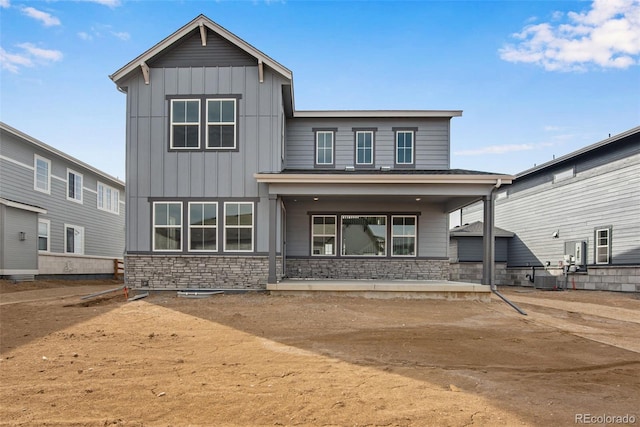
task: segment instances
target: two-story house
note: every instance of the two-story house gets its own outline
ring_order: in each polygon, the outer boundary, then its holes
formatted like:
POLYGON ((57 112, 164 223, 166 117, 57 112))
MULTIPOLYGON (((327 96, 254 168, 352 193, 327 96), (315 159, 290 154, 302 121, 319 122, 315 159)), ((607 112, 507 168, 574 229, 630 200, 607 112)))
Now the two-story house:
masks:
POLYGON ((294 108, 293 73, 279 63, 204 16, 201 15, 109 76, 127 96, 127 200, 126 277, 130 286, 157 288, 263 288, 284 278, 383 279, 447 280, 449 276, 448 213, 477 200, 484 200, 488 217, 492 212, 491 193, 502 184, 510 183, 511 175, 450 169, 450 120, 461 115, 461 111, 440 110, 400 111, 299 111, 294 108))
POLYGON ((124 250, 125 226, 124 182, 93 167, 0 121, 0 277, 23 280, 49 276, 79 278, 109 276, 114 275, 114 260, 122 260, 124 250))

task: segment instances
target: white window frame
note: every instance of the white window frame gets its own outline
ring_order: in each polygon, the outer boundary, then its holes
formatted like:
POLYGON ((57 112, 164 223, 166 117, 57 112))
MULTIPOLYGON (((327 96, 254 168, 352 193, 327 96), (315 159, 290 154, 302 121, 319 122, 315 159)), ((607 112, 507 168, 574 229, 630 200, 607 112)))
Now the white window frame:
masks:
MULTIPOLYGON (((374 161, 374 131, 366 131, 356 131, 355 140, 356 138, 356 144, 355 151, 356 149, 355 161, 356 165, 373 165, 374 161), (370 142, 371 142, 370 150, 371 152, 371 162, 358 162, 358 154, 360 149, 359 142, 360 144, 359 137, 362 134, 370 134, 371 138, 370 142)), ((364 146, 362 150, 367 150, 364 146)))
POLYGON ((52 176, 51 167, 51 161, 48 159, 40 156, 34 153, 34 190, 48 194, 52 193, 51 192, 51 174, 52 176), (42 161, 47 165, 46 188, 42 188, 39 186, 38 173, 38 161, 42 161))
POLYGON ((339 225, 337 218, 337 215, 312 215, 311 220, 311 246, 310 250, 312 256, 318 257, 322 257, 337 256, 337 250, 336 246, 338 246, 337 230, 339 225), (326 253, 314 254, 314 241, 315 237, 334 237, 334 242, 331 255, 326 253), (334 234, 315 234, 314 226, 315 224, 314 220, 319 217, 322 218, 333 218, 334 222, 334 234))
POLYGON ((85 236, 84 227, 64 223, 64 254, 73 254, 80 255, 84 254, 85 236), (67 237, 67 230, 71 228, 74 230, 74 236, 76 231, 79 233, 80 239, 79 251, 76 247, 76 242, 74 237, 74 252, 68 252, 67 249, 68 240, 67 237))
POLYGON ((237 99, 233 98, 208 98, 205 100, 206 104, 206 112, 205 121, 206 125, 205 146, 206 150, 237 150, 237 124, 238 120, 237 103, 237 99), (233 147, 228 147, 219 146, 211 147, 209 144, 209 125, 214 126, 228 126, 233 128, 233 147), (220 102, 222 107, 222 103, 227 101, 233 101, 233 108, 234 118, 233 122, 226 122, 222 121, 216 122, 209 122, 209 102, 220 102))
POLYGON ((183 245, 183 237, 182 224, 184 223, 183 212, 183 203, 178 201, 157 201, 152 203, 152 252, 181 252, 183 245), (176 229, 180 231, 179 247, 176 249, 156 249, 156 228, 171 228, 176 229), (172 205, 178 205, 180 208, 180 224, 174 224, 158 225, 155 223, 156 213, 156 206, 161 204, 172 205))
POLYGON ((169 118, 170 128, 170 150, 199 150, 201 147, 201 113, 202 109, 201 100, 198 98, 189 98, 187 99, 178 98, 170 100, 170 114, 169 118), (178 147, 174 146, 174 126, 193 126, 197 124, 198 132, 197 130, 198 141, 198 145, 193 147, 178 147), (193 101, 198 102, 198 120, 195 122, 173 122, 174 107, 175 102, 185 102, 185 103, 193 101))
POLYGON ((223 238, 223 251, 233 253, 248 253, 254 251, 255 243, 255 232, 254 228, 255 224, 255 204, 252 202, 224 202, 223 217, 223 224, 224 229, 223 238), (251 248, 247 250, 227 249, 227 230, 233 228, 238 229, 247 228, 251 228, 251 248), (251 225, 227 225, 227 206, 232 205, 251 205, 251 225))
POLYGON ((400 257, 409 258, 417 256, 417 249, 418 219, 416 215, 392 215, 390 227, 391 227, 391 240, 390 244, 391 248, 391 257, 400 257), (412 237, 414 240, 414 254, 410 255, 398 255, 394 253, 394 238, 397 237, 412 237), (394 218, 414 218, 414 234, 394 234, 394 218))
POLYGON ((217 252, 219 247, 218 236, 218 227, 219 217, 218 206, 218 202, 195 201, 193 202, 188 202, 188 207, 187 214, 189 219, 187 224, 188 228, 188 245, 187 247, 189 252, 217 252), (191 209, 192 205, 211 205, 215 206, 216 216, 216 225, 192 225, 190 217, 191 215, 191 209), (191 249, 191 233, 193 228, 202 229, 213 229, 215 232, 216 240, 215 249, 191 249))
POLYGON ((415 162, 415 131, 411 130, 397 130, 395 133, 395 163, 398 165, 413 165, 415 162), (412 138, 411 153, 411 162, 400 162, 399 159, 399 138, 398 140, 400 134, 411 134, 412 138))
POLYGON ((71 169, 67 168, 66 178, 66 192, 67 200, 82 204, 83 202, 83 188, 84 182, 83 175, 71 169), (70 175, 74 175, 74 190, 75 196, 71 197, 69 194, 69 187, 70 175), (78 176, 80 181, 79 188, 77 188, 77 184, 78 176), (80 197, 74 197, 79 196, 80 197))
POLYGON ((50 220, 41 218, 39 218, 38 221, 38 251, 41 253, 46 253, 50 252, 51 234, 50 220), (46 249, 40 249, 40 245, 39 245, 41 237, 45 237, 47 242, 47 246, 46 249), (47 232, 45 236, 41 235, 40 232, 40 224, 46 224, 47 230, 47 232))
POLYGON ((610 264, 611 260, 611 228, 607 227, 604 227, 595 229, 595 240, 594 244, 595 248, 595 264, 605 265, 610 264), (606 245, 600 244, 600 237, 599 235, 602 231, 606 232, 606 245), (603 262, 599 260, 602 249, 606 250, 606 261, 603 262))
MULTIPOLYGON (((316 142, 315 145, 315 164, 319 166, 331 166, 335 164, 335 132, 331 130, 317 130, 315 137, 316 142), (331 134, 331 145, 330 149, 331 157, 331 162, 324 162, 320 163, 319 160, 320 159, 319 154, 320 152, 319 141, 321 133, 323 135, 327 134, 331 134)), ((323 147, 323 150, 327 150, 327 147, 323 147)))
POLYGON ((363 257, 380 258, 386 258, 389 252, 388 230, 389 224, 389 220, 388 215, 384 214, 370 214, 364 213, 362 214, 346 214, 340 215, 340 228, 341 232, 340 249, 341 256, 348 257, 363 257), (354 254, 345 254, 345 246, 343 243, 345 238, 345 234, 343 230, 343 224, 345 217, 349 217, 384 218, 385 222, 384 249, 384 253, 379 255, 365 254, 360 255, 354 254))
POLYGON ((119 190, 114 188, 99 181, 97 183, 97 208, 100 210, 106 211, 114 214, 119 215, 119 190))
POLYGON ((553 182, 555 183, 563 181, 570 179, 574 177, 574 168, 572 167, 570 168, 565 170, 559 171, 553 174, 553 182))

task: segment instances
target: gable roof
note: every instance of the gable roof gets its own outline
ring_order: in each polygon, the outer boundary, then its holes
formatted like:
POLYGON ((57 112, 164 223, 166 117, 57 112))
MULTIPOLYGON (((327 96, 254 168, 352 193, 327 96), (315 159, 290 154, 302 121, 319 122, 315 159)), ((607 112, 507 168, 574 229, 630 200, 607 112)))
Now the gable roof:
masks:
MULTIPOLYGON (((450 231, 450 236, 455 237, 482 237, 483 235, 484 228, 483 222, 479 221, 475 222, 456 227, 450 231)), ((494 226, 494 237, 513 237, 515 233, 494 226)))
POLYGON ((292 81, 292 72, 282 65, 229 31, 212 21, 206 16, 201 14, 172 34, 109 76, 114 83, 118 84, 118 82, 145 63, 158 55, 192 33, 193 31, 203 27, 212 31, 216 34, 230 42, 256 59, 256 65, 262 63, 287 79, 292 81))

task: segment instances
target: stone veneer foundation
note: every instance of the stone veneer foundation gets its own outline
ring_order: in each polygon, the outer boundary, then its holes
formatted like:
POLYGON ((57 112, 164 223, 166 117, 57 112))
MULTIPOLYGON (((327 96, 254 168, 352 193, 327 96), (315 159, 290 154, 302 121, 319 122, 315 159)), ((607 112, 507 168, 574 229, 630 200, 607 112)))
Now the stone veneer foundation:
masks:
MULTIPOLYGON (((134 288, 169 289, 266 289, 268 274, 268 256, 221 256, 199 255, 148 255, 126 254, 125 259, 125 281, 128 286, 134 288)), ((281 258, 277 257, 278 279, 281 275, 281 258)))
POLYGON ((286 258, 286 276, 290 278, 311 279, 368 279, 391 280, 449 280, 449 260, 442 260, 407 258, 383 259, 361 258, 321 258, 286 258))

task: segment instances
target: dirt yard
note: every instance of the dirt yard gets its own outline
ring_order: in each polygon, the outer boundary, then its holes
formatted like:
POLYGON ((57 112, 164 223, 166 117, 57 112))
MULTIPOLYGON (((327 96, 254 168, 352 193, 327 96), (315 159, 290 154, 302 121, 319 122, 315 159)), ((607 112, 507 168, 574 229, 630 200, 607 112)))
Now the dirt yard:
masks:
POLYGON ((141 300, 126 303, 121 292, 85 301, 78 297, 89 290, 114 288, 114 283, 76 283, 50 282, 16 285, 0 284, 0 425, 157 426, 207 425, 212 426, 418 426, 516 425, 547 426, 575 425, 576 415, 594 421, 601 417, 625 417, 640 426, 640 300, 637 295, 573 291, 559 292, 513 289, 503 291, 530 315, 522 316, 497 298, 490 303, 417 300, 382 300, 342 297, 276 297, 265 294, 218 295, 205 299, 176 298, 175 293, 154 294, 141 300))

